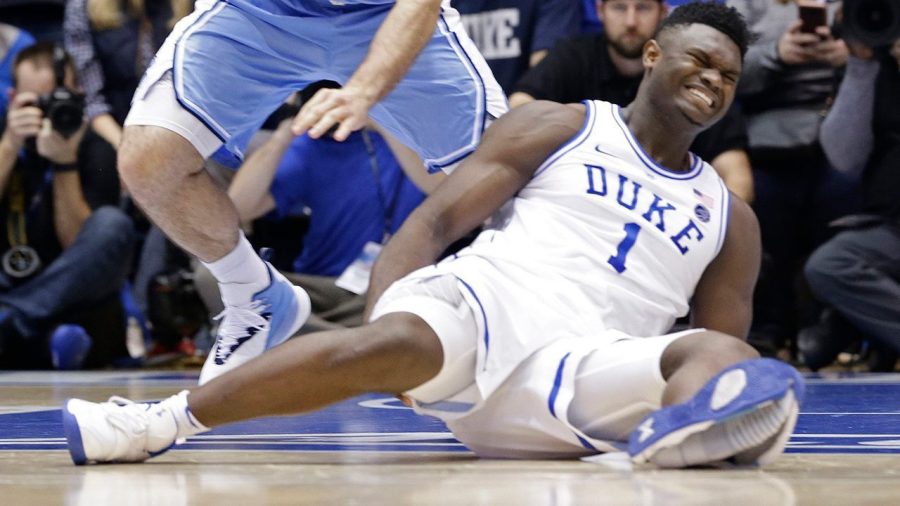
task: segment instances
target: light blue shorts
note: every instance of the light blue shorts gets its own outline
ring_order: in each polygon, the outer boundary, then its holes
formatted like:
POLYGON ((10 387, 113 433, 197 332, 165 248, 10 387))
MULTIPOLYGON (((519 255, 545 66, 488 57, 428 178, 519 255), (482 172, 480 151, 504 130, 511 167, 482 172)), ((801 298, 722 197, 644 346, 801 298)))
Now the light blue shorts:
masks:
MULTIPOLYGON (((345 83, 366 55, 373 36, 394 4, 381 2, 360 3, 307 0, 288 2, 254 0, 254 6, 244 0, 221 1, 199 0, 195 12, 179 22, 158 53, 135 94, 135 107, 165 75, 171 74, 175 100, 203 126, 181 124, 188 115, 174 114, 166 107, 145 107, 137 115, 134 108, 126 124, 176 125, 175 132, 207 129, 193 137, 215 136, 202 146, 188 138, 203 156, 212 156, 229 166, 237 166, 243 158, 244 147, 268 115, 292 93, 322 78, 345 83), (210 145, 215 145, 217 152, 209 153, 210 145)), ((417 151, 431 173, 453 165, 474 150, 488 121, 506 112, 506 99, 484 60, 465 33, 457 12, 445 4, 433 36, 398 86, 370 111, 373 119, 402 142, 417 151)))

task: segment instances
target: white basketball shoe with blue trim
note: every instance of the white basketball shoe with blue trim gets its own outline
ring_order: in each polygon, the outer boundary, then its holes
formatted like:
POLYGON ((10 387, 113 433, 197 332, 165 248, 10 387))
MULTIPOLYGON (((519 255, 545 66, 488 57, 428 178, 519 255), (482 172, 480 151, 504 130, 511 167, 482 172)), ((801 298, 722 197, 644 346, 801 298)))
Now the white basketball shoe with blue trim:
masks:
POLYGON ((774 359, 752 359, 730 366, 711 379, 694 397, 683 403, 666 407, 653 412, 640 423, 630 436, 628 452, 633 462, 640 464, 650 462, 661 467, 673 468, 709 464, 726 461, 741 465, 767 465, 782 453, 795 425, 804 393, 804 380, 793 367, 774 359))
POLYGON ((311 312, 311 300, 303 288, 294 285, 266 261, 270 282, 268 287, 253 295, 249 304, 242 306, 228 306, 215 318, 221 320, 216 341, 201 371, 199 382, 202 385, 219 376, 260 355, 265 351, 284 342, 300 329, 309 317, 311 312))
POLYGON ((113 397, 107 402, 95 403, 77 399, 68 400, 62 410, 63 424, 68 447, 73 462, 77 465, 106 462, 139 462, 163 453, 174 445, 177 439, 209 430, 194 418, 187 405, 187 390, 157 403, 137 403, 118 397, 113 397))

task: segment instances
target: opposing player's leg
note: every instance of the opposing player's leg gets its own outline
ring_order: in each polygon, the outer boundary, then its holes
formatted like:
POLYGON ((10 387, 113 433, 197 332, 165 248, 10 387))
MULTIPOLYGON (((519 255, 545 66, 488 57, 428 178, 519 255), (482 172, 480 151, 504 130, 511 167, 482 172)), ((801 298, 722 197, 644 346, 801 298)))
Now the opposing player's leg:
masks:
POLYGON ((76 399, 68 400, 63 409, 63 421, 72 460, 77 463, 141 461, 165 451, 179 439, 205 431, 210 427, 255 417, 305 412, 366 392, 401 393, 425 383, 442 369, 442 343, 428 324, 418 316, 408 313, 391 313, 372 323, 359 328, 311 334, 289 342, 190 392, 183 392, 156 404, 132 403, 115 397, 106 403, 92 403, 76 399))
POLYGON ((652 413, 639 423, 629 439, 629 454, 636 463, 651 462, 663 467, 681 467, 711 463, 728 459, 740 464, 767 464, 781 454, 795 424, 804 391, 803 380, 791 366, 775 360, 758 358, 758 354, 744 342, 721 333, 707 331, 683 337, 667 347, 660 361, 660 368, 667 383, 662 399, 664 407, 652 413))
POLYGON ((205 263, 219 283, 225 308, 215 346, 201 373, 201 384, 281 343, 295 333, 309 315, 310 305, 305 291, 292 285, 258 256, 239 230, 237 213, 224 191, 216 186, 203 168, 203 160, 212 156, 224 162, 239 163, 244 144, 265 118, 290 92, 295 81, 285 75, 294 72, 275 72, 284 62, 277 55, 266 52, 274 45, 288 45, 287 36, 280 30, 253 30, 246 14, 222 2, 205 5, 179 23, 161 49, 136 92, 119 153, 119 167, 123 180, 137 203, 170 238, 205 263))

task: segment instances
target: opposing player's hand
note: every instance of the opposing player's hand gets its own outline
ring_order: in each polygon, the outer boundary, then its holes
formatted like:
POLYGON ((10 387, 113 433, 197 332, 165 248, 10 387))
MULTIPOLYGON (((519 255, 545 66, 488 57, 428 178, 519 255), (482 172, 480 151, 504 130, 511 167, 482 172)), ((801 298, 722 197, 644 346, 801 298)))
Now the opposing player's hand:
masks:
POLYGON ((39 96, 30 92, 19 92, 12 97, 7 115, 7 128, 3 135, 4 141, 9 143, 14 150, 22 149, 26 138, 37 136, 42 126, 43 113, 36 105, 39 96))
POLYGON ((337 127, 333 135, 334 140, 343 141, 354 131, 361 129, 368 123, 368 111, 374 102, 366 95, 358 90, 347 88, 338 89, 321 89, 308 101, 304 104, 294 120, 292 127, 294 135, 301 135, 306 132, 311 138, 318 138, 329 132, 333 127, 337 127))

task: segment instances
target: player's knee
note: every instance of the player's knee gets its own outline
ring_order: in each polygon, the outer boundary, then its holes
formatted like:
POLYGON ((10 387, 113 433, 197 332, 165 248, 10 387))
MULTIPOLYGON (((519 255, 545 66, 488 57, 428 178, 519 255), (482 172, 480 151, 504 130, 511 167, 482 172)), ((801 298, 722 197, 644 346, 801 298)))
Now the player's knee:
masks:
POLYGON ((673 342, 664 352, 660 366, 664 378, 668 378, 678 369, 687 365, 697 366, 701 365, 712 370, 719 370, 731 365, 748 359, 759 358, 758 352, 751 346, 742 340, 730 335, 715 331, 704 331, 685 336, 673 342))
POLYGON ((358 340, 332 356, 332 367, 356 371, 352 379, 362 391, 380 391, 398 393, 422 384, 440 371, 443 360, 443 353, 440 341, 428 325, 419 317, 409 313, 391 313, 366 326, 365 338, 358 340))
POLYGON ((121 179, 131 194, 139 197, 144 194, 157 191, 168 186, 179 185, 183 176, 202 169, 203 160, 192 146, 180 136, 159 127, 137 126, 127 126, 124 132, 123 139, 118 151, 117 165, 121 179))

